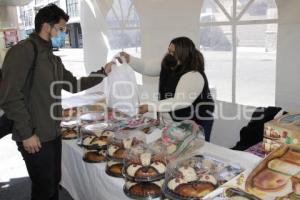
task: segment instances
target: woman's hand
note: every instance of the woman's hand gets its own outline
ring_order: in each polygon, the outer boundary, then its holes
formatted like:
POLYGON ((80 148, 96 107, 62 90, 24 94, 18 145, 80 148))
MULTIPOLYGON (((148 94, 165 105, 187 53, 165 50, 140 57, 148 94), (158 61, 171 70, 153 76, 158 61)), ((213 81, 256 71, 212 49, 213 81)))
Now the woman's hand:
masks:
POLYGON ((145 105, 140 105, 139 108, 139 114, 143 114, 148 112, 149 111, 148 108, 148 104, 143 104, 145 105))
POLYGON ((107 75, 111 72, 112 68, 112 64, 113 65, 116 63, 114 62, 110 62, 106 64, 104 68, 104 70, 107 75))
POLYGON ((121 64, 124 62, 122 60, 121 57, 124 57, 127 63, 131 62, 130 61, 130 55, 128 53, 124 52, 120 52, 120 57, 116 57, 121 64))

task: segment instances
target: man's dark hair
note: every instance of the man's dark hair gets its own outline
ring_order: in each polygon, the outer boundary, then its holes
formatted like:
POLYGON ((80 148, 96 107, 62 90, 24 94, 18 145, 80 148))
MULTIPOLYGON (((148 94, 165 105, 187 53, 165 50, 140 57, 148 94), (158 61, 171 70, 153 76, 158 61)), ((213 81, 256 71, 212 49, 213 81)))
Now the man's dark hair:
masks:
POLYGON ((60 8, 56 5, 54 4, 50 4, 44 7, 39 10, 35 17, 35 30, 38 34, 40 32, 44 23, 48 23, 52 26, 55 24, 59 23, 60 20, 63 19, 66 21, 70 20, 69 19, 69 16, 60 8))

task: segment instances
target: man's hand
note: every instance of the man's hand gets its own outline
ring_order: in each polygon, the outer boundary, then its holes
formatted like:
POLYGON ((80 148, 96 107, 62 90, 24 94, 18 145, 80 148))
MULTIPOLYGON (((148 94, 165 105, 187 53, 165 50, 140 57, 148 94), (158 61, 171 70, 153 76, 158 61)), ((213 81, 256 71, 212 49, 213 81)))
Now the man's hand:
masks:
POLYGON ((149 110, 148 109, 148 105, 146 104, 142 105, 140 105, 139 108, 139 114, 143 114, 148 112, 149 110))
POLYGON ((26 151, 31 154, 33 154, 39 152, 40 148, 42 147, 41 144, 39 137, 35 135, 33 135, 33 136, 25 140, 23 140, 23 146, 26 151))
POLYGON ((122 64, 123 62, 121 58, 122 57, 124 57, 125 58, 127 63, 131 62, 130 61, 130 55, 125 52, 120 52, 120 57, 117 57, 118 61, 122 64))
POLYGON ((110 62, 106 64, 104 68, 104 70, 107 75, 111 72, 112 68, 112 64, 113 65, 116 63, 114 62, 110 62))

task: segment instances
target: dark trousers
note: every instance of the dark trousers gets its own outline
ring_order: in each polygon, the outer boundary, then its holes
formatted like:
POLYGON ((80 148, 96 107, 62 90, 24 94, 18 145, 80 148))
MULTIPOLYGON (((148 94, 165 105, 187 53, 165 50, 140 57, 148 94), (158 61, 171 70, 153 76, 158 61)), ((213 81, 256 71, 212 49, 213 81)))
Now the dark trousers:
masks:
POLYGON ((62 151, 61 144, 61 137, 49 142, 42 143, 42 147, 38 153, 33 154, 29 154, 23 147, 22 143, 17 142, 18 149, 21 153, 26 164, 27 169, 32 183, 31 200, 59 200, 59 185, 61 178, 61 155, 62 151))
POLYGON ((202 120, 198 123, 203 127, 204 130, 205 136, 205 141, 210 142, 210 138, 213 125, 214 121, 213 119, 209 120, 202 120))

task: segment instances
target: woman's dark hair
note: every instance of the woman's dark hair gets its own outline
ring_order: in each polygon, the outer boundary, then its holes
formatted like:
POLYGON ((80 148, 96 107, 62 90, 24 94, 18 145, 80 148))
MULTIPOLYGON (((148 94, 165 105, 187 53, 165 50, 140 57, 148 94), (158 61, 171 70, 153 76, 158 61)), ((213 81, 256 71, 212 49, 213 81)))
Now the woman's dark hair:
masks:
POLYGON ((44 23, 48 23, 52 26, 55 24, 59 23, 60 20, 63 19, 67 22, 69 20, 69 16, 60 8, 56 5, 54 4, 50 4, 44 7, 39 10, 35 17, 35 30, 37 33, 41 33, 40 32, 44 23))
MULTIPOLYGON (((175 58, 180 61, 179 65, 181 69, 180 70, 181 72, 185 72, 194 71, 204 72, 204 58, 202 54, 199 50, 196 49, 195 45, 192 40, 186 37, 179 37, 174 39, 169 43, 174 45, 175 47, 175 58)), ((169 56, 167 56, 163 59, 162 66, 163 67, 167 67, 169 66, 164 66, 166 62, 164 60, 169 56)))

